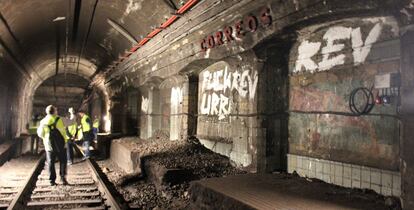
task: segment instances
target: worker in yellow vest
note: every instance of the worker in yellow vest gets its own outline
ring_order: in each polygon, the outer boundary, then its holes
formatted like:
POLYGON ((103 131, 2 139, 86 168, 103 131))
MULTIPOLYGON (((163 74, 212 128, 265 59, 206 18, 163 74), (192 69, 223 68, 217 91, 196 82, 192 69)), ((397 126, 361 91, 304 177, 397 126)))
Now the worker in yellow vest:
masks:
POLYGON ((74 143, 77 139, 78 141, 79 132, 77 120, 74 108, 72 107, 68 109, 69 114, 69 118, 67 122, 66 133, 69 139, 68 140, 66 144, 67 156, 67 165, 72 165, 73 163, 73 159, 74 155, 73 154, 73 149, 74 143))
POLYGON ((30 152, 33 154, 37 154, 38 152, 39 142, 39 138, 37 134, 37 130, 39 126, 40 122, 40 118, 38 114, 35 114, 30 121, 28 125, 28 130, 31 137, 31 143, 30 152))
POLYGON ((66 166, 67 162, 66 157, 65 143, 67 142, 68 138, 65 131, 65 127, 62 119, 58 116, 58 112, 56 107, 52 105, 48 105, 45 110, 47 115, 40 122, 40 124, 37 130, 38 135, 43 141, 46 153, 46 160, 48 168, 50 185, 52 186, 56 185, 55 181, 56 179, 55 162, 56 156, 59 160, 60 164, 60 175, 61 181, 63 185, 67 185, 67 182, 65 178, 66 174, 66 166))
POLYGON ((83 111, 79 111, 80 122, 80 126, 83 138, 83 142, 84 158, 82 159, 86 159, 90 158, 91 154, 89 148, 94 137, 93 132, 93 126, 92 121, 88 115, 83 111))

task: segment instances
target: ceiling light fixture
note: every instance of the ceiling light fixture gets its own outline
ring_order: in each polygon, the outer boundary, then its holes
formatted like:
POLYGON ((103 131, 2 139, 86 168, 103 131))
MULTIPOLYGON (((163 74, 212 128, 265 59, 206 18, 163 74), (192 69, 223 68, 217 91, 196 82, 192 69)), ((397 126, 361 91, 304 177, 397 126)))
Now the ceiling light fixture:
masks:
POLYGON ((60 16, 62 17, 57 17, 52 21, 55 22, 61 21, 66 19, 66 17, 60 16))

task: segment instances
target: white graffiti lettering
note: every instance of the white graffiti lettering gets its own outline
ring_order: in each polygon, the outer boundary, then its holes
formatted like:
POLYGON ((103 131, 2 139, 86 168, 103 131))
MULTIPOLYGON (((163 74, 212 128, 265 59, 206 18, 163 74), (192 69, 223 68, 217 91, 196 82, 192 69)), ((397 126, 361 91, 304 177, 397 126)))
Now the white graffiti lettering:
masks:
POLYGON ((382 27, 379 23, 377 23, 370 32, 365 41, 365 42, 362 41, 362 37, 360 28, 354 29, 352 32, 352 44, 354 61, 355 65, 357 65, 364 62, 368 55, 371 49, 372 45, 373 44, 378 40, 382 27))
POLYGON ((326 42, 326 46, 322 48, 322 53, 323 57, 321 62, 319 64, 319 70, 321 71, 325 71, 335 66, 344 64, 345 60, 345 55, 343 54, 339 54, 339 52, 345 48, 345 44, 339 42, 348 39, 349 39, 351 34, 352 29, 351 28, 339 27, 332 27, 327 31, 323 37, 326 42), (337 54, 336 56, 333 54, 337 54))
POLYGON ((142 97, 141 107, 141 111, 146 114, 148 113, 149 105, 149 99, 144 97, 142 97))
POLYGON ((378 41, 382 28, 381 23, 376 23, 369 33, 365 41, 363 42, 361 30, 360 28, 350 28, 339 26, 329 28, 325 33, 323 37, 327 45, 321 48, 323 42, 309 42, 308 40, 304 40, 298 47, 298 57, 295 64, 294 73, 300 72, 303 68, 307 71, 311 73, 328 70, 336 66, 345 64, 346 55, 340 52, 345 49, 346 40, 350 39, 353 51, 352 53, 354 65, 358 65, 364 62, 371 50, 372 44, 378 41), (312 58, 321 50, 322 59, 318 64, 312 58))
POLYGON ((183 93, 181 88, 179 87, 173 87, 171 90, 171 95, 170 99, 171 103, 171 113, 174 114, 178 114, 179 110, 179 108, 183 100, 183 93))
POLYGON ((206 71, 202 73, 201 96, 200 112, 201 114, 217 116, 219 120, 225 119, 231 112, 232 109, 231 102, 229 95, 234 89, 238 93, 241 98, 247 98, 251 100, 254 100, 258 82, 258 73, 254 72, 252 76, 250 70, 245 70, 240 73, 239 71, 231 72, 229 71, 227 65, 224 70, 220 70, 213 72, 206 71))

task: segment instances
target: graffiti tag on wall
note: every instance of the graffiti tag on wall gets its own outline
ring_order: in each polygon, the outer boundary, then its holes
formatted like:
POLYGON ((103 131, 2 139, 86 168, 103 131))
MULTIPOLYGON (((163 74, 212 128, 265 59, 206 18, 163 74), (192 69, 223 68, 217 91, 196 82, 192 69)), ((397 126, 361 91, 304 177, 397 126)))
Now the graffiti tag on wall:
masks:
POLYGON ((231 95, 235 90, 241 98, 246 99, 253 100, 255 96, 258 80, 258 73, 247 69, 240 72, 238 71, 231 72, 226 65, 224 68, 213 72, 207 70, 201 73, 201 97, 200 114, 207 115, 218 116, 219 120, 225 119, 232 111, 232 104, 231 95))
POLYGON ((317 42, 309 41, 309 39, 305 39, 299 44, 297 52, 298 54, 293 71, 295 73, 303 71, 313 73, 315 72, 326 71, 336 66, 343 65, 345 64, 346 60, 350 60, 355 66, 364 63, 370 52, 373 44, 379 41, 380 36, 383 31, 385 23, 377 21, 361 28, 362 27, 353 27, 335 26, 328 28, 322 37, 322 40, 317 42), (362 33, 363 30, 365 34, 362 33))
POLYGON ((179 87, 173 87, 171 90, 171 101, 170 99, 171 105, 171 114, 178 114, 179 112, 179 108, 181 105, 183 101, 183 92, 181 88, 179 87))
POLYGON ((142 97, 141 107, 141 111, 146 114, 148 114, 149 106, 149 100, 148 98, 142 97))

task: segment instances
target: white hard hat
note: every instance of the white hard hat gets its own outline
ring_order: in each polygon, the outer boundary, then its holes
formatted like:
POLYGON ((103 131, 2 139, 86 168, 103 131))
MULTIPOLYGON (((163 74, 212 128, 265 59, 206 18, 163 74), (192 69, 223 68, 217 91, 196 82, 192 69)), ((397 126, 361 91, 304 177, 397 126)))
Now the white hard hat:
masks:
POLYGON ((68 110, 68 112, 73 114, 74 112, 74 108, 72 107, 71 106, 68 110))

